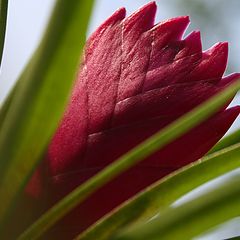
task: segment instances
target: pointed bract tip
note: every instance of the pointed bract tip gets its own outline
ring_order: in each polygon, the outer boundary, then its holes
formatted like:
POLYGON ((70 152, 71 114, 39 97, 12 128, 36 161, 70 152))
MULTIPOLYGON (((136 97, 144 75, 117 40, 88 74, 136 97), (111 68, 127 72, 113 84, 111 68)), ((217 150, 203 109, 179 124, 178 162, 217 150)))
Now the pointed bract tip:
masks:
POLYGON ((143 14, 147 14, 153 16, 151 17, 155 17, 156 12, 157 8, 157 6, 155 2, 154 1, 149 3, 148 3, 140 8, 131 15, 130 17, 136 15, 140 13, 143 14))
POLYGON ((240 113, 240 105, 238 105, 231 108, 233 109, 237 112, 238 112, 239 115, 240 113))
POLYGON ((124 19, 126 15, 126 9, 124 8, 120 8, 112 14, 99 28, 104 28, 109 25, 113 24, 124 19))
POLYGON ((196 40, 194 39, 198 40, 201 40, 201 34, 199 30, 194 30, 196 31, 193 31, 187 35, 185 39, 188 40, 186 39, 196 40))
POLYGON ((228 42, 219 42, 215 44, 211 47, 205 51, 204 52, 205 54, 209 54, 209 55, 215 52, 220 53, 218 54, 222 53, 227 55, 228 53, 228 42))
POLYGON ((182 21, 185 21, 186 23, 190 23, 190 17, 188 16, 180 16, 175 18, 178 19, 182 21))
POLYGON ((188 44, 188 46, 194 47, 195 50, 201 52, 202 52, 202 48, 201 37, 200 31, 194 31, 192 32, 188 35, 187 35, 185 39, 184 39, 187 44, 188 44))
POLYGON ((152 28, 154 24, 156 12, 157 7, 155 2, 150 2, 131 14, 129 17, 125 18, 124 23, 124 30, 128 32, 132 27, 137 26, 141 33, 143 30, 143 32, 148 30, 152 28))
POLYGON ((154 10, 156 11, 157 10, 157 6, 155 1, 152 1, 142 6, 139 10, 142 9, 147 8, 145 9, 154 10))
POLYGON ((102 32, 110 26, 114 25, 116 23, 121 21, 125 18, 126 14, 126 9, 124 8, 119 8, 118 10, 114 12, 111 16, 92 33, 87 42, 89 43, 92 42, 100 37, 102 32))
POLYGON ((121 20, 125 18, 126 16, 126 9, 123 7, 119 8, 116 12, 115 11, 116 15, 118 15, 121 20))
POLYGON ((178 16, 180 17, 173 18, 163 21, 159 22, 158 24, 154 26, 153 31, 160 31, 158 32, 165 31, 176 33, 174 35, 178 36, 178 38, 181 38, 183 34, 188 26, 190 22, 190 20, 188 16, 178 16))
POLYGON ((228 42, 220 42, 216 44, 215 47, 217 49, 220 51, 225 51, 223 52, 228 51, 228 42))
POLYGON ((189 16, 178 16, 180 17, 176 17, 169 19, 168 19, 159 23, 160 24, 176 25, 180 26, 184 27, 183 26, 187 27, 189 25, 190 21, 190 20, 189 16))
POLYGON ((220 84, 222 86, 226 86, 231 84, 237 81, 240 81, 240 73, 233 73, 231 74, 226 76, 221 79, 220 84))
POLYGON ((122 8, 120 8, 113 13, 105 22, 106 23, 108 21, 116 21, 123 20, 126 16, 126 10, 123 6, 122 8))
POLYGON ((190 23, 190 17, 188 16, 180 16, 176 18, 175 18, 177 23, 175 24, 178 24, 181 28, 182 26, 183 32, 183 34, 190 23))
POLYGON ((190 22, 190 17, 188 16, 177 16, 179 17, 172 18, 166 21, 172 22, 179 25, 184 26, 188 26, 190 22))
POLYGON ((234 73, 232 73, 224 77, 225 78, 237 79, 235 80, 239 79, 240 81, 240 73, 236 72, 234 73))
POLYGON ((237 118, 239 116, 240 112, 240 105, 236 105, 238 106, 234 106, 227 109, 224 111, 227 111, 233 119, 233 120, 237 118))

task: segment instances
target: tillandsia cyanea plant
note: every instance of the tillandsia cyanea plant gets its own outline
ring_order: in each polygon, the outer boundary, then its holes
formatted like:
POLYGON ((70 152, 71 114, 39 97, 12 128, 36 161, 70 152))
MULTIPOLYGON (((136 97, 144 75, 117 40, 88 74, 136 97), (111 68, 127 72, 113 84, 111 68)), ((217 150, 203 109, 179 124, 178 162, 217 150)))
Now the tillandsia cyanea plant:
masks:
MULTIPOLYGON (((23 146, 9 155, 9 149, 0 148, 0 154, 8 159, 11 163, 2 162, 4 181, 13 173, 16 166, 21 166, 27 175, 19 177, 14 185, 16 192, 6 189, 5 201, 10 210, 1 210, 0 215, 2 236, 7 239, 15 238, 24 239, 72 239, 82 232, 78 239, 160 239, 188 239, 239 213, 240 204, 237 198, 230 211, 225 205, 227 198, 236 197, 240 190, 231 182, 222 189, 229 189, 223 195, 221 189, 210 194, 211 198, 207 203, 200 198, 175 210, 168 209, 172 202, 188 191, 213 178, 238 167, 239 144, 228 146, 238 142, 238 133, 224 139, 215 149, 225 149, 203 158, 224 135, 240 112, 239 106, 226 109, 239 87, 238 79, 240 75, 236 73, 223 77, 227 62, 228 48, 227 43, 219 43, 203 53, 199 32, 195 31, 183 38, 185 30, 189 23, 189 17, 178 17, 155 24, 156 2, 151 2, 126 18, 125 9, 121 8, 110 17, 90 36, 85 45, 80 66, 66 110, 55 133, 60 113, 56 114, 56 123, 38 148, 39 154, 27 161, 29 167, 25 170, 24 156, 32 157, 21 153, 21 149, 27 148, 25 137, 23 146), (199 227, 193 216, 197 212, 198 221, 209 215, 214 216, 199 227), (202 213, 216 203, 219 207, 212 213, 202 213), (173 174, 169 174, 201 158, 194 164, 173 174), (186 225, 191 218, 192 231, 186 232, 186 225), (218 218, 219 209, 224 210, 225 206, 224 218, 218 218), (153 221, 146 221, 157 213, 160 215, 153 221), (128 199, 131 199, 113 211, 112 210, 128 199), (12 222, 19 225, 13 228, 12 222), (19 181, 26 183, 20 186, 19 181), (182 223, 174 226, 177 221, 182 223), (154 183, 150 188, 145 188, 154 183), (226 158, 226 163, 222 162, 226 158)), ((69 4, 63 1, 57 1, 55 10, 43 43, 38 50, 25 71, 30 73, 30 77, 24 72, 16 86, 2 107, 1 114, 1 126, 11 129, 0 134, 0 143, 6 146, 7 133, 19 128, 25 129, 25 121, 20 127, 6 123, 14 108, 14 99, 31 99, 31 82, 36 70, 45 72, 41 77, 47 81, 48 71, 55 68, 49 75, 52 79, 57 79, 59 62, 66 63, 62 54, 58 54, 70 41, 76 34, 75 18, 79 13, 78 8, 84 11, 84 3, 69 4), (64 37, 52 44, 50 39, 51 31, 58 26, 56 17, 64 13, 66 18, 64 37), (40 66, 46 55, 50 58, 50 66, 40 66), (48 46, 52 49, 51 54, 46 53, 48 46)), ((34 107, 46 107, 48 97, 39 83, 39 88, 33 88, 39 98, 29 106, 29 122, 34 107)), ((75 59, 68 67, 71 73, 65 77, 73 78, 76 67, 77 58, 75 54, 75 59)), ((35 124, 31 124, 32 129, 36 128, 42 119, 37 119, 35 124)), ((55 36, 64 36, 60 30, 55 32, 55 36)), ((35 136, 26 133, 29 142, 35 136)), ((90 9, 90 4, 86 4, 85 8, 90 9)))

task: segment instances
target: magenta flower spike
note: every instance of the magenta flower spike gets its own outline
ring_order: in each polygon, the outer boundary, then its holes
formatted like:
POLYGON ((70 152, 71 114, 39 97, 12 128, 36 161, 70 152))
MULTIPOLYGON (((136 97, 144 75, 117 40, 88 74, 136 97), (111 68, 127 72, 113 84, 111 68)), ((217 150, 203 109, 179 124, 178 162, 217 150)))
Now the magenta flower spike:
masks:
MULTIPOLYGON (((223 78, 227 62, 228 48, 227 43, 219 43, 202 53, 200 34, 197 30, 183 38, 185 30, 189 23, 189 17, 178 17, 153 25, 156 11, 156 4, 152 1, 128 17, 125 17, 125 8, 119 9, 96 30, 87 41, 80 70, 73 90, 69 104, 60 125, 49 146, 46 158, 26 189, 26 195, 35 201, 38 206, 44 203, 44 208, 47 209, 75 188, 132 148, 195 107, 239 78, 240 74, 233 74, 223 78)), ((226 132, 240 112, 239 106, 225 110, 226 106, 217 114, 175 141, 146 159, 105 186, 76 208, 53 229, 56 239, 70 239, 93 223, 105 214, 147 186, 175 170, 198 159, 208 152, 226 132)))

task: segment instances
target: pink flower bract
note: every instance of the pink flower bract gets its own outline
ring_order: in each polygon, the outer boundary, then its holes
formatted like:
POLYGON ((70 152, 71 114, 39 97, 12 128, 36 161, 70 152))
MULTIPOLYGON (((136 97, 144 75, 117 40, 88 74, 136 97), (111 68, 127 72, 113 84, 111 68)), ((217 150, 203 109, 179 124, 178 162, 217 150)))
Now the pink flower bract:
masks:
MULTIPOLYGON (((47 208, 120 156, 153 134, 226 87, 240 76, 238 74, 222 77, 226 67, 228 50, 227 43, 219 43, 202 53, 200 35, 198 31, 193 32, 183 39, 184 32, 189 23, 189 17, 178 17, 154 25, 154 19, 157 5, 152 1, 125 19, 125 8, 119 9, 96 30, 87 41, 79 74, 75 84, 69 104, 59 127, 53 138, 48 150, 46 159, 28 187, 26 192, 34 198, 39 206, 47 195, 47 208)), ((60 233, 57 239, 70 239, 125 200, 132 196, 150 184, 171 172, 201 157, 211 149, 226 132, 239 113, 239 107, 234 107, 226 110, 222 109, 213 117, 126 172, 98 191, 73 211, 54 229, 60 233)))

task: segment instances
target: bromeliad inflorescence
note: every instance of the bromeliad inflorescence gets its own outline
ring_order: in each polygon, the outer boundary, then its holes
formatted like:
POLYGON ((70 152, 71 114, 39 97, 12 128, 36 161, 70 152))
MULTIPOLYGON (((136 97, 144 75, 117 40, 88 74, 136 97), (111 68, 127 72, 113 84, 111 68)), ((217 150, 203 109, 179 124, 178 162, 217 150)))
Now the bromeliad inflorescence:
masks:
MULTIPOLYGON (((82 62, 69 104, 60 125, 49 146, 46 157, 29 184, 25 192, 26 198, 33 202, 33 210, 43 211, 47 209, 75 188, 120 156, 150 136, 227 86, 238 78, 240 74, 234 74, 222 77, 226 67, 228 50, 227 43, 219 43, 202 53, 200 33, 196 30, 183 39, 184 32, 189 23, 189 17, 177 17, 154 25, 154 19, 157 5, 153 2, 146 5, 128 17, 125 17, 125 9, 121 8, 109 18, 91 35, 86 44, 82 62)), ((115 207, 152 183, 175 170, 201 157, 211 149, 226 132, 240 112, 239 106, 225 110, 226 106, 213 117, 126 172, 116 179, 95 193, 87 200, 73 211, 52 230, 56 239, 69 239, 92 224, 115 207)))

